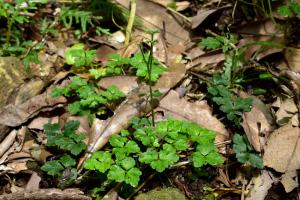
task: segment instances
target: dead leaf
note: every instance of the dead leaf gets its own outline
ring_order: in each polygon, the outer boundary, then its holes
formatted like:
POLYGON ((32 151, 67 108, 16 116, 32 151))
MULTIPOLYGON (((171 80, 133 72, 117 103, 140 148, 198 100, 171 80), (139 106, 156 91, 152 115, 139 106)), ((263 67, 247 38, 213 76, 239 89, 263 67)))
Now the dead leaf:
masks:
POLYGON ((289 49, 285 49, 284 54, 285 57, 289 65, 289 68, 294 72, 300 73, 300 49, 294 48, 287 48, 289 49))
POLYGON ((266 170, 262 170, 262 173, 258 176, 253 177, 252 180, 253 184, 250 189, 249 195, 247 195, 245 199, 248 200, 265 200, 265 198, 268 194, 269 189, 272 187, 273 183, 275 183, 279 180, 278 179, 274 177, 272 173, 266 170))
POLYGON ((35 172, 33 172, 28 182, 27 183, 25 190, 30 191, 38 190, 39 188, 39 184, 41 180, 41 177, 35 172))
POLYGON ((0 156, 2 156, 10 147, 14 142, 17 135, 17 130, 12 130, 6 138, 1 142, 0 147, 0 156))
POLYGON ((288 193, 292 191, 294 188, 298 187, 297 176, 297 171, 295 170, 291 171, 289 171, 282 175, 282 176, 280 181, 284 187, 286 192, 288 193))
POLYGON ((300 129, 297 127, 293 127, 289 125, 286 125, 274 131, 271 135, 268 141, 265 149, 265 153, 263 158, 265 166, 270 167, 277 171, 283 173, 292 170, 296 170, 300 168, 300 153, 299 155, 300 149, 300 129))
POLYGON ((107 77, 101 78, 97 85, 102 88, 105 89, 113 85, 117 86, 123 93, 127 95, 130 92, 138 87, 137 78, 136 76, 114 76, 110 77, 107 77))
MULTIPOLYGON (((257 98, 253 96, 250 97, 254 100, 253 101, 252 108, 250 112, 245 112, 243 115, 243 119, 242 126, 245 132, 250 143, 254 148, 256 151, 261 152, 263 145, 264 147, 265 141, 264 143, 266 137, 267 139, 269 135, 274 129, 274 120, 272 116, 271 112, 262 101, 257 98)), ((241 93, 241 97, 245 98, 250 96, 245 93, 241 93)))
POLYGON ((219 9, 204 10, 200 10, 202 9, 198 10, 196 16, 193 16, 192 19, 192 29, 196 28, 197 27, 210 15, 218 10, 219 9))
POLYGON ((36 96, 25 102, 19 105, 10 104, 4 107, 0 112, 0 124, 1 124, 14 127, 20 125, 25 122, 29 119, 37 115, 39 112, 44 111, 49 111, 54 109, 61 104, 65 103, 66 102, 66 98, 62 97, 54 98, 51 96, 51 92, 52 88, 49 88, 48 90, 41 94, 36 96))
MULTIPOLYGON (((164 25, 165 23, 166 37, 166 43, 170 45, 174 45, 183 44, 190 40, 189 31, 184 27, 188 27, 184 19, 177 15, 173 15, 169 13, 167 9, 155 3, 145 0, 139 0, 137 4, 136 16, 143 20, 143 26, 148 29, 157 29, 164 30, 164 25)), ((125 0, 117 0, 115 1, 124 7, 129 8, 129 1, 125 0)))
POLYGON ((191 61, 187 67, 187 69, 196 68, 198 68, 194 70, 200 71, 204 71, 207 69, 208 65, 216 65, 225 60, 225 55, 222 53, 210 52, 212 53, 207 53, 198 57, 191 61))
POLYGON ((48 123, 58 123, 59 119, 58 116, 54 116, 56 117, 49 117, 51 118, 43 117, 38 117, 32 120, 28 126, 29 129, 34 129, 43 130, 43 126, 48 123))
POLYGON ((253 35, 257 35, 268 36, 274 37, 274 35, 277 37, 284 37, 283 32, 280 30, 278 28, 273 22, 272 20, 267 20, 265 21, 257 21, 252 23, 248 23, 237 28, 237 32, 241 34, 253 35))
POLYGON ((292 98, 288 98, 288 99, 283 100, 283 102, 280 102, 279 110, 276 112, 275 117, 276 115, 276 120, 277 124, 282 126, 283 125, 287 124, 292 118, 294 116, 298 114, 298 109, 296 105, 295 104, 294 100, 292 98))
POLYGON ((215 141, 216 143, 220 143, 225 141, 229 139, 229 134, 225 127, 218 119, 213 116, 209 110, 207 110, 208 105, 204 102, 198 102, 192 103, 188 102, 184 99, 180 99, 178 93, 173 90, 171 90, 166 97, 165 97, 160 101, 159 108, 160 109, 164 110, 165 114, 170 115, 176 118, 183 119, 195 122, 199 124, 199 125, 203 127, 218 132, 215 141))

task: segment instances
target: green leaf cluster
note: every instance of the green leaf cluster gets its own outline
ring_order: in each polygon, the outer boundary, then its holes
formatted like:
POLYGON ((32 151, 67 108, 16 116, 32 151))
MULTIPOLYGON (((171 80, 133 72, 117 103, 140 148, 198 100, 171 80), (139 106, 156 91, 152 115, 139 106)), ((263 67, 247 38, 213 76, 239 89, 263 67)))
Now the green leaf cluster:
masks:
POLYGON ((70 84, 64 87, 60 88, 55 88, 52 93, 52 96, 56 97, 61 96, 70 97, 74 97, 76 100, 68 105, 68 111, 73 115, 87 115, 91 119, 93 118, 95 113, 103 113, 106 105, 113 102, 117 101, 125 97, 125 94, 120 91, 116 86, 111 86, 101 93, 97 93, 96 88, 85 80, 77 76, 71 78, 70 84))
POLYGON ((126 130, 121 131, 120 135, 114 135, 110 138, 109 142, 112 148, 111 152, 109 151, 101 151, 94 153, 90 159, 85 162, 85 169, 96 170, 102 173, 107 173, 107 178, 119 182, 125 182, 136 188, 142 173, 139 168, 144 164, 148 165, 155 170, 159 172, 162 172, 180 160, 180 154, 188 152, 195 147, 197 148, 193 153, 189 154, 194 167, 201 167, 206 164, 213 165, 218 165, 223 163, 223 159, 218 152, 214 144, 215 132, 200 127, 194 123, 170 119, 160 122, 154 127, 152 127, 150 121, 146 118, 133 118, 130 123, 134 131, 130 132, 126 130))
POLYGON ((69 48, 67 48, 65 55, 66 63, 69 65, 73 65, 76 67, 78 67, 91 66, 96 56, 96 50, 85 50, 84 48, 84 44, 80 43, 78 43, 69 48))
POLYGON ((221 36, 209 37, 203 38, 199 44, 198 45, 205 48, 209 50, 214 49, 222 48, 223 53, 229 52, 227 51, 231 49, 231 44, 235 44, 237 42, 236 38, 232 35, 228 35, 226 36, 221 36))
POLYGON ((259 169, 262 169, 263 167, 263 161, 261 157, 257 154, 249 143, 246 137, 238 134, 235 134, 233 138, 233 148, 236 154, 236 157, 239 162, 248 164, 259 169))
MULTIPOLYGON (((133 70, 136 76, 140 77, 144 80, 148 81, 150 78, 147 66, 147 62, 149 58, 149 54, 136 53, 133 57, 129 58, 124 58, 119 55, 120 54, 111 54, 109 57, 109 61, 107 62, 105 70, 98 73, 97 78, 107 76, 114 75, 118 75, 122 73, 122 69, 129 67, 129 69, 133 70)), ((166 67, 165 69, 155 58, 152 63, 151 78, 150 82, 151 81, 152 83, 156 82, 162 72, 166 71, 166 67)))
POLYGON ((63 187, 68 186, 66 185, 73 183, 77 176, 76 168, 75 170, 74 168, 76 164, 76 160, 72 157, 80 155, 79 154, 86 148, 86 144, 82 141, 85 139, 85 134, 81 133, 76 133, 76 131, 79 127, 80 123, 79 121, 68 121, 65 125, 63 129, 61 129, 59 124, 56 123, 52 124, 44 124, 44 131, 47 136, 47 141, 46 146, 51 147, 56 147, 67 152, 65 155, 56 160, 52 160, 45 163, 41 168, 44 171, 49 175, 56 176, 63 176, 65 171, 69 169, 72 170, 68 173, 68 176, 64 178, 65 182, 60 185, 63 187))
POLYGON ((233 122, 237 125, 239 125, 241 121, 243 113, 246 112, 250 111, 252 109, 252 105, 253 99, 251 98, 246 98, 236 97, 226 86, 222 85, 216 85, 208 88, 208 92, 213 96, 212 100, 218 105, 220 106, 220 110, 227 114, 226 115, 227 119, 233 122))
POLYGON ((63 130, 62 131, 58 123, 52 124, 45 124, 44 127, 45 134, 47 135, 47 143, 46 145, 50 147, 57 147, 63 150, 65 150, 69 152, 73 155, 78 155, 86 148, 86 144, 82 141, 86 138, 85 137, 84 133, 77 134, 76 131, 80 125, 79 121, 75 121, 71 120, 73 121, 68 121, 65 125, 63 130))
POLYGON ((278 10, 278 14, 284 17, 293 17, 295 16, 300 17, 300 3, 292 2, 291 2, 287 4, 279 7, 278 10))
POLYGON ((142 174, 139 168, 136 167, 136 162, 134 158, 129 156, 132 154, 140 153, 140 149, 136 142, 127 139, 125 136, 113 135, 110 140, 110 144, 112 145, 113 149, 112 153, 107 151, 99 151, 93 154, 91 158, 86 161, 85 165, 85 169, 96 170, 102 173, 107 172, 107 178, 114 181, 119 182, 124 182, 134 187, 138 186, 139 178, 142 174))

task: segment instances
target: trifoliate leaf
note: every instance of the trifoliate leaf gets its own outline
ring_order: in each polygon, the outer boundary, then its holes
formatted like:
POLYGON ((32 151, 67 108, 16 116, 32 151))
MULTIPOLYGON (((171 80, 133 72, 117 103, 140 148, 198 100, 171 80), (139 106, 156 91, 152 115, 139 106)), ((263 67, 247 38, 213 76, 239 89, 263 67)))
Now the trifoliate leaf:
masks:
POLYGON ((154 169, 159 172, 163 172, 167 167, 168 169, 169 164, 170 165, 168 160, 163 160, 157 159, 159 160, 155 160, 150 163, 150 166, 154 169))
POLYGON ((109 152, 99 151, 97 152, 95 152, 85 163, 84 167, 87 169, 93 170, 97 170, 101 172, 102 173, 106 172, 111 166, 113 162, 112 157, 111 159, 111 155, 109 152))
POLYGON ((183 139, 179 139, 173 143, 174 147, 179 151, 183 151, 188 149, 189 148, 189 144, 187 140, 183 139))
POLYGON ((119 135, 112 135, 110 139, 109 140, 110 145, 112 145, 114 147, 123 147, 125 143, 128 139, 119 135))
POLYGON ((213 37, 206 37, 208 38, 203 38, 201 42, 199 44, 204 47, 208 49, 216 49, 221 47, 222 46, 222 42, 220 42, 217 38, 213 37))
POLYGON ((63 156, 58 160, 62 163, 65 168, 72 167, 76 165, 76 163, 75 159, 74 159, 69 155, 65 155, 63 156))
POLYGON ((196 153, 195 151, 192 155, 193 166, 196 167, 201 167, 206 164, 206 159, 201 153, 196 151, 196 153))
POLYGON ((223 163, 224 161, 219 153, 215 151, 213 151, 209 153, 206 157, 206 162, 211 165, 218 165, 223 163))
POLYGON ((152 149, 147 149, 147 151, 140 154, 139 159, 139 161, 146 164, 150 164, 153 161, 158 159, 158 152, 152 149))
POLYGON ((135 160, 131 157, 126 157, 128 158, 124 158, 123 160, 117 162, 120 166, 121 164, 121 167, 127 171, 135 166, 135 160))
POLYGON ((140 152, 140 149, 136 142, 135 142, 131 140, 132 141, 129 141, 126 143, 124 148, 125 148, 127 154, 133 153, 137 153, 140 152))
POLYGON ((54 161, 49 161, 44 164, 41 168, 43 171, 48 172, 46 173, 53 176, 58 175, 64 170, 64 168, 61 163, 57 160, 52 160, 54 161))
POLYGON ((84 44, 80 43, 79 43, 77 44, 76 44, 69 48, 67 48, 65 55, 66 63, 69 65, 71 65, 75 64, 76 60, 77 60, 77 57, 76 57, 78 53, 79 50, 80 53, 84 52, 84 44))
POLYGON ((113 165, 113 167, 112 165, 107 175, 107 178, 111 180, 113 180, 117 182, 123 182, 125 179, 125 172, 122 168, 117 165, 113 165))
POLYGON ((136 187, 137 186, 140 179, 139 177, 143 174, 142 173, 138 168, 131 168, 126 174, 125 179, 125 181, 128 185, 129 183, 132 187, 136 187))

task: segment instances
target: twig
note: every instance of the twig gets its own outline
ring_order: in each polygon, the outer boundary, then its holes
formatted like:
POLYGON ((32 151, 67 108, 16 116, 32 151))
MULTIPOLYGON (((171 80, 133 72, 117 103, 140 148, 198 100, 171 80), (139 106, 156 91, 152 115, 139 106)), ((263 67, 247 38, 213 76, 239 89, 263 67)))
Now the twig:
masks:
POLYGON ((134 22, 136 10, 136 0, 130 0, 130 15, 128 21, 128 23, 126 29, 125 44, 126 45, 128 45, 130 40, 132 29, 134 22))

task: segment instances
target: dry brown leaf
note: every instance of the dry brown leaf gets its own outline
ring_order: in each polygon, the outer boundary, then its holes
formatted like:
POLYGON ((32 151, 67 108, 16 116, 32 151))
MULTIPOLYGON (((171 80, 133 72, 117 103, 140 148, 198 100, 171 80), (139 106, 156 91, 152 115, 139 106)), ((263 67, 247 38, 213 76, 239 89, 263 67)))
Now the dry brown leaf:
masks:
POLYGON ((180 99, 178 93, 173 90, 171 90, 166 97, 165 97, 160 101, 159 108, 160 109, 164 110, 165 114, 170 115, 176 118, 183 119, 195 122, 199 124, 199 125, 203 127, 218 132, 215 140, 216 143, 221 143, 229 139, 229 134, 224 125, 216 118, 212 116, 211 112, 207 109, 208 105, 204 102, 198 102, 192 103, 188 102, 184 99, 180 99))
POLYGON ((260 21, 251 23, 247 23, 247 24, 237 28, 237 32, 241 34, 254 35, 271 36, 271 37, 275 35, 277 37, 282 37, 284 36, 282 31, 278 29, 274 23, 273 24, 272 20, 269 20, 265 21, 260 21))
POLYGON ((277 124, 282 126, 283 125, 287 124, 292 118, 294 116, 298 114, 298 109, 296 105, 295 104, 294 100, 290 98, 283 100, 283 102, 278 102, 280 103, 279 110, 276 112, 275 117, 276 115, 276 120, 277 124))
POLYGON ((6 152, 15 141, 15 139, 17 135, 17 130, 12 130, 5 139, 1 142, 0 147, 0 157, 6 152))
MULTIPOLYGON (((144 21, 143 26, 148 29, 157 29, 164 30, 164 25, 165 23, 166 36, 165 34, 166 43, 170 45, 174 45, 183 44, 189 41, 190 39, 188 30, 184 27, 187 27, 186 23, 183 18, 177 15, 170 14, 167 9, 160 5, 146 0, 138 0, 137 5, 136 16, 142 18, 140 19, 144 21)), ((129 0, 116 0, 116 2, 125 7, 129 8, 129 0)))
POLYGON ((200 56, 191 61, 187 67, 187 69, 188 69, 196 67, 197 69, 197 71, 204 71, 208 65, 216 65, 221 62, 225 60, 225 55, 223 53, 219 53, 213 52, 212 53, 208 53, 200 56))
POLYGON ((284 55, 289 65, 289 67, 293 72, 297 72, 300 73, 300 49, 293 48, 289 48, 284 51, 284 55))
POLYGON ((289 171, 282 175, 280 182, 281 182, 284 187, 286 192, 288 193, 292 191, 292 190, 298 186, 297 179, 297 171, 295 170, 291 171, 289 171))
POLYGON ((43 126, 48 123, 58 123, 59 119, 59 117, 57 116, 53 117, 49 117, 51 118, 43 117, 38 117, 32 120, 28 126, 29 129, 34 129, 43 130, 43 126))
POLYGON ((268 141, 265 149, 265 153, 263 158, 264 162, 264 165, 270 167, 279 172, 283 173, 287 171, 293 170, 300 169, 300 140, 299 141, 300 135, 300 129, 297 127, 293 127, 289 125, 286 125, 274 131, 271 135, 268 141))
POLYGON ((270 167, 279 172, 284 173, 281 178, 282 183, 285 188, 286 192, 289 192, 294 189, 298 185, 295 181, 296 171, 300 169, 300 131, 299 127, 293 127, 290 125, 286 125, 273 132, 271 136, 265 149, 265 153, 263 158, 265 166, 270 167))
MULTIPOLYGON (((267 108, 265 104, 257 98, 253 96, 251 96, 253 100, 252 108, 250 112, 245 112, 243 115, 243 119, 242 126, 247 136, 248 140, 255 150, 259 152, 263 149, 264 144, 263 140, 265 140, 274 129, 274 120, 272 116, 271 111, 267 108)), ((241 97, 245 98, 250 96, 246 94, 247 93, 243 93, 242 92, 241 97)))
POLYGON ((52 88, 50 88, 42 94, 38 95, 23 103, 19 105, 10 104, 4 107, 0 112, 0 124, 1 124, 14 127, 22 124, 32 117, 36 116, 39 112, 44 111, 49 111, 54 109, 58 106, 66 102, 66 100, 64 97, 60 97, 56 98, 51 97, 51 92, 52 88))
POLYGON ((26 185, 25 190, 27 191, 31 191, 38 190, 39 188, 39 184, 41 180, 41 177, 35 172, 33 172, 29 180, 26 185))
POLYGON ((198 10, 196 16, 193 16, 192 19, 192 29, 196 28, 197 27, 210 15, 218 10, 219 9, 204 10, 200 10, 202 9, 198 10))
POLYGON ((114 85, 118 87, 123 93, 127 95, 129 92, 138 87, 137 78, 136 76, 114 76, 112 77, 105 77, 100 80, 97 85, 102 88, 106 89, 111 86, 114 85))
POLYGON ((265 198, 268 194, 269 189, 270 189, 275 181, 275 183, 279 180, 275 178, 272 173, 267 171, 268 170, 262 170, 262 173, 258 176, 252 178, 253 185, 251 186, 250 190, 249 195, 247 195, 245 199, 248 200, 264 200, 265 198))

